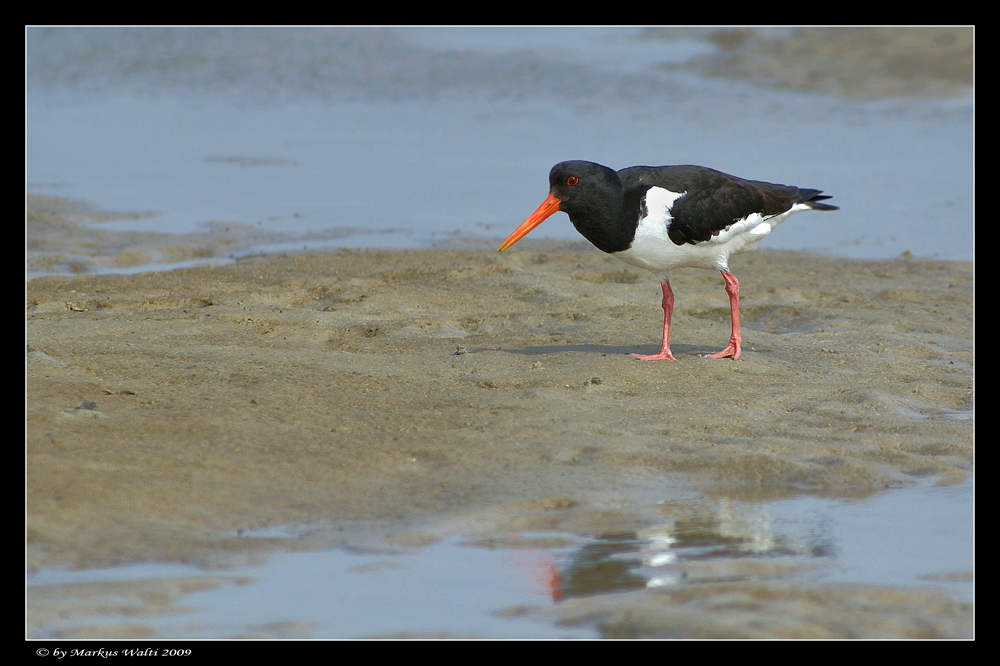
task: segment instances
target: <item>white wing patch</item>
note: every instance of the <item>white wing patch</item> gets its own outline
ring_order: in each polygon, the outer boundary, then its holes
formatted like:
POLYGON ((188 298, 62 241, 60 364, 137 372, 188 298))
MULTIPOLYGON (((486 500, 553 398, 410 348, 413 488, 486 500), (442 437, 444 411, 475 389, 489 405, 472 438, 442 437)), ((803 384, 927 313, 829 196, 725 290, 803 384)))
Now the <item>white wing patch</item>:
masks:
POLYGON ((748 240, 758 240, 768 235, 773 228, 771 221, 774 218, 766 218, 759 214, 755 213, 745 218, 739 220, 728 227, 722 230, 712 237, 709 242, 714 243, 727 243, 738 237, 746 235, 748 240))
POLYGON ((766 216, 756 213, 750 215, 734 223, 711 238, 710 243, 727 243, 740 239, 733 251, 738 251, 747 245, 749 250, 758 242, 769 234, 776 227, 788 217, 794 213, 803 210, 807 210, 811 207, 804 204, 796 204, 786 211, 777 215, 766 216))

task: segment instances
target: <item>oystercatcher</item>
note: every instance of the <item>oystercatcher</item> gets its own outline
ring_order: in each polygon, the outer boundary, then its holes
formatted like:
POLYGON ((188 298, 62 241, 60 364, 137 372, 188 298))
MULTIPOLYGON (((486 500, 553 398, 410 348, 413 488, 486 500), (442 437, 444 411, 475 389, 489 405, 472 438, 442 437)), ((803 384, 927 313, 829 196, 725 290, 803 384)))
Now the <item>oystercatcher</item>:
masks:
POLYGON ((730 255, 751 250, 789 215, 802 210, 838 210, 837 206, 819 202, 830 198, 817 190, 743 179, 701 166, 635 166, 616 171, 596 163, 584 161, 567 161, 555 165, 549 173, 550 192, 543 204, 500 245, 498 252, 507 249, 548 217, 560 210, 567 213, 576 229, 597 248, 626 262, 651 271, 660 280, 664 313, 663 336, 660 351, 653 355, 631 354, 643 360, 676 360, 669 348, 669 334, 674 298, 668 278, 672 268, 697 267, 721 271, 731 306, 732 332, 728 347, 708 358, 739 358, 741 350, 738 282, 727 267, 730 255))

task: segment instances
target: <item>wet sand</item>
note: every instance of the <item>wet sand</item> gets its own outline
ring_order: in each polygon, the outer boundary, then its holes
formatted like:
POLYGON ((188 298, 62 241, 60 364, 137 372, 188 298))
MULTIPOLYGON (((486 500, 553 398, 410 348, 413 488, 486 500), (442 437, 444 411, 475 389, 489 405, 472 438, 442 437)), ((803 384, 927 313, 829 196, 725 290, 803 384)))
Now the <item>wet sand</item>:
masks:
MULTIPOLYGON (((828 27, 796 28, 778 37, 755 28, 705 28, 706 36, 721 50, 694 59, 679 67, 706 75, 730 78, 768 87, 817 92, 852 98, 894 98, 947 96, 972 92, 974 84, 974 29, 967 26, 859 27, 828 27)), ((688 29, 668 28, 649 28, 646 33, 651 37, 683 36, 688 29)))
MULTIPOLYGON (((350 525, 378 521, 403 541, 435 540, 448 532, 504 535, 535 530, 614 535, 660 521, 669 490, 711 498, 772 499, 809 493, 835 497, 863 497, 917 482, 955 484, 971 473, 973 457, 973 265, 913 259, 863 261, 763 250, 731 262, 741 284, 744 351, 739 361, 700 358, 725 346, 729 331, 728 302, 718 273, 679 269, 672 280, 677 299, 672 340, 678 363, 643 363, 626 353, 656 351, 662 321, 656 280, 584 245, 533 244, 527 239, 511 250, 349 251, 248 259, 237 263, 142 274, 37 278, 27 283, 27 568, 64 564, 87 567, 153 560, 210 563, 261 548, 287 548, 286 540, 241 539, 242 530, 287 524, 350 525)), ((783 583, 721 584, 574 600, 545 611, 559 621, 599 623, 605 635, 873 635, 946 636, 971 634, 972 607, 933 592, 783 583), (739 612, 694 613, 738 597, 739 612), (760 626, 746 618, 750 607, 770 618, 760 626)))

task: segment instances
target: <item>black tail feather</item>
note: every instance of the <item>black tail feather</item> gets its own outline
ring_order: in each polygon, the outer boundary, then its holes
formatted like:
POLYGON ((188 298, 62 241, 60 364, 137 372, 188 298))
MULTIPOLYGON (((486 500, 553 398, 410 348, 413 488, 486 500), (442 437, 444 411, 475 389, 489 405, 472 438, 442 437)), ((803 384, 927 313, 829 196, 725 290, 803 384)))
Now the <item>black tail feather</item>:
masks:
POLYGON ((828 195, 821 195, 818 190, 813 190, 814 194, 805 199, 800 201, 815 210, 839 210, 839 207, 831 204, 819 203, 819 201, 833 198, 828 195))

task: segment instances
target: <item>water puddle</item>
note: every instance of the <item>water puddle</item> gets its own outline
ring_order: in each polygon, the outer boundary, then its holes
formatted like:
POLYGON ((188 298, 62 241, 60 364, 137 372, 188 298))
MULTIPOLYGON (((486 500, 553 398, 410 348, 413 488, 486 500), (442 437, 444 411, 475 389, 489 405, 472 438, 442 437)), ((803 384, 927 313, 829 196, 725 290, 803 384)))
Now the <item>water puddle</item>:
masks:
MULTIPOLYGON (((957 486, 901 489, 862 502, 806 497, 767 503, 698 499, 662 503, 663 523, 637 532, 599 536, 535 533, 485 537, 447 538, 423 547, 365 551, 341 548, 275 554, 262 563, 210 569, 178 564, 148 564, 102 570, 40 572, 28 576, 28 637, 295 638, 427 637, 540 638, 591 638, 600 635, 594 626, 562 626, 541 621, 530 612, 574 598, 669 586, 693 586, 712 582, 811 581, 938 589, 965 603, 973 602, 973 485, 971 480, 957 486)), ((305 529, 247 532, 245 538, 299 537, 305 529)))

